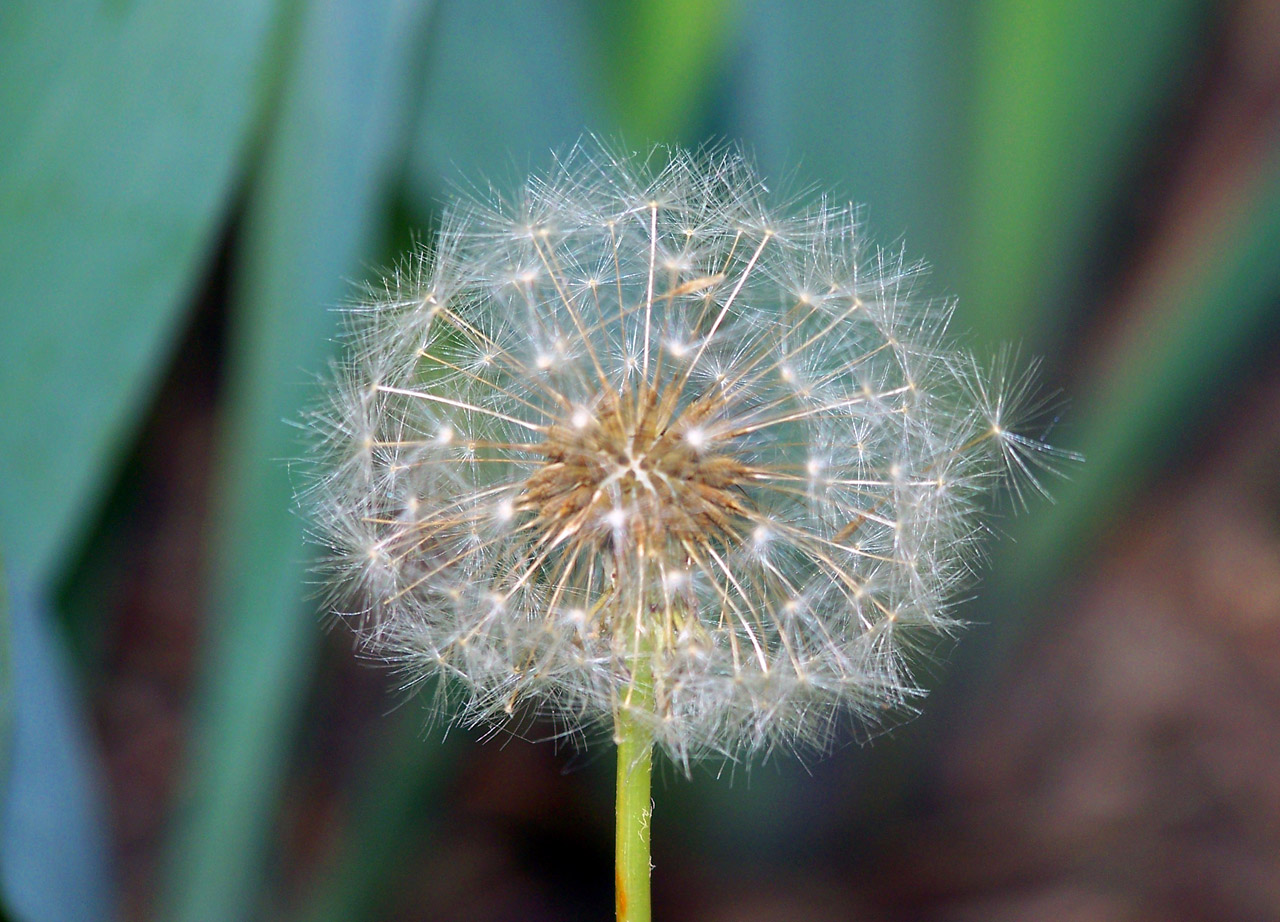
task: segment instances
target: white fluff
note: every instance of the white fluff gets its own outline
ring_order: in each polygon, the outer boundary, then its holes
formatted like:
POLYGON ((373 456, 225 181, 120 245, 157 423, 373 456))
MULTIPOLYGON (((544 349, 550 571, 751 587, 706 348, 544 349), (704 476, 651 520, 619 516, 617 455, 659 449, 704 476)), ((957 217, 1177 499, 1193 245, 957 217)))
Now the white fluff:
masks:
POLYGON ((418 680, 441 673, 460 694, 463 720, 502 720, 531 706, 576 727, 613 719, 636 681, 649 685, 644 714, 657 742, 681 764, 711 752, 735 757, 777 746, 823 745, 841 713, 877 724, 918 693, 907 671, 911 640, 952 628, 951 599, 972 573, 985 495, 1010 473, 1027 474, 1053 450, 1015 431, 1032 388, 1005 357, 988 371, 944 340, 949 309, 913 298, 917 268, 865 245, 850 208, 821 207, 795 215, 767 204, 761 181, 737 153, 656 152, 643 161, 621 158, 595 142, 580 146, 511 201, 468 202, 454 209, 434 243, 351 315, 350 348, 313 423, 320 435, 321 475, 308 498, 330 557, 334 604, 356 625, 369 649, 418 680))

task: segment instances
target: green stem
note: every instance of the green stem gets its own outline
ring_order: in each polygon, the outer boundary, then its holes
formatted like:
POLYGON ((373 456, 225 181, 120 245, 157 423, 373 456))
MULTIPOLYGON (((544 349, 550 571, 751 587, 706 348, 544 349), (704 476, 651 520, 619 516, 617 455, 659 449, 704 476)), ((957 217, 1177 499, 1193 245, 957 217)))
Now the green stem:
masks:
POLYGON ((618 922, 650 922, 650 821, 652 809, 651 791, 652 738, 648 728, 631 716, 635 709, 644 709, 645 702, 636 698, 647 698, 648 690, 635 687, 632 691, 630 704, 620 710, 615 729, 617 744, 616 842, 616 905, 618 922))

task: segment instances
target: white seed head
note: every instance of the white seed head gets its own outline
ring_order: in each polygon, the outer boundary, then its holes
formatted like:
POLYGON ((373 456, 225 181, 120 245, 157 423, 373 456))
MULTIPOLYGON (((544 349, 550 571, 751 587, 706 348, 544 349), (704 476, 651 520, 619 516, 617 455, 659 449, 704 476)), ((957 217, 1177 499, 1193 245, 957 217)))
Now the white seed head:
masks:
POLYGON ((767 206, 761 181, 736 152, 662 152, 631 161, 592 143, 578 147, 549 174, 531 179, 514 202, 469 202, 452 211, 436 241, 351 315, 351 346, 315 419, 324 459, 310 501, 331 556, 335 607, 350 614, 370 650, 419 679, 441 674, 462 697, 462 719, 503 721, 532 706, 575 727, 614 719, 637 682, 645 685, 643 713, 659 744, 681 763, 712 752, 734 757, 778 746, 821 745, 842 713, 876 725, 919 694, 908 672, 913 639, 952 628, 951 599, 972 573, 984 496, 1010 472, 1039 487, 1031 472, 1052 450, 1015 430, 1032 386, 1004 356, 991 373, 944 341, 949 309, 910 297, 918 269, 865 245, 850 209, 824 206, 798 214, 767 206))

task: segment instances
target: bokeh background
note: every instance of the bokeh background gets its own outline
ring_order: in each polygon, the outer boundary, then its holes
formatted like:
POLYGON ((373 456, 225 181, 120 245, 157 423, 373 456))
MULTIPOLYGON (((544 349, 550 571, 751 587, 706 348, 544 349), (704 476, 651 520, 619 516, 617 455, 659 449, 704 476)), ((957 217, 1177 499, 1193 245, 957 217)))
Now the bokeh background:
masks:
POLYGON ((742 141, 781 195, 822 188, 863 204, 871 238, 932 262, 931 294, 960 299, 956 326, 976 348, 1009 340, 1044 359, 1045 386, 1063 391, 1051 440, 1088 457, 1025 515, 1003 517, 986 576, 963 611, 973 626, 929 668, 925 716, 867 746, 847 738, 828 757, 704 769, 690 781, 660 768, 654 834, 656 918, 670 920, 1275 920, 1280 914, 1280 4, 1266 0, 977 0, 973 3, 734 0, 9 0, 0 7, 0 532, 6 602, 0 630, 0 900, 13 922, 128 920, 556 920, 612 918, 612 754, 426 727, 422 702, 406 699, 317 613, 290 463, 303 449, 296 422, 331 351, 338 307, 415 239, 426 240, 452 190, 483 179, 507 186, 588 130, 640 150, 652 142, 742 141))

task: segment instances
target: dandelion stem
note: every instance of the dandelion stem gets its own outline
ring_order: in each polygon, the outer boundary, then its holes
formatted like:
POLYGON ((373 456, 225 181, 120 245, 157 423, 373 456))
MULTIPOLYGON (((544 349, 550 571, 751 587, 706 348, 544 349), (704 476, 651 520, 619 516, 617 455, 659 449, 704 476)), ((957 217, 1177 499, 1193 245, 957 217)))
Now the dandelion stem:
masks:
POLYGON ((1039 409, 1030 378, 1003 352, 988 371, 945 338, 950 311, 909 298, 916 270, 900 256, 870 249, 850 207, 774 212, 762 181, 735 151, 657 151, 634 162, 588 138, 550 173, 532 177, 514 198, 462 201, 429 251, 420 251, 379 296, 351 312, 351 355, 334 369, 331 394, 313 416, 320 468, 311 491, 334 585, 329 592, 375 654, 404 669, 406 686, 438 673, 457 682, 464 723, 503 723, 523 713, 559 711, 570 736, 579 722, 612 721, 617 748, 616 881, 618 922, 650 922, 651 771, 655 746, 684 772, 703 754, 731 759, 828 742, 833 715, 842 709, 875 725, 919 692, 909 650, 955 628, 952 597, 973 570, 985 493, 1003 478, 1041 490, 1034 467, 1061 455, 1017 430, 1019 412, 1039 409))
POLYGON ((634 715, 651 707, 652 690, 648 687, 650 677, 637 675, 629 693, 629 699, 619 710, 615 726, 617 749, 616 838, 616 906, 618 922, 650 922, 650 846, 652 738, 650 730, 634 715))

